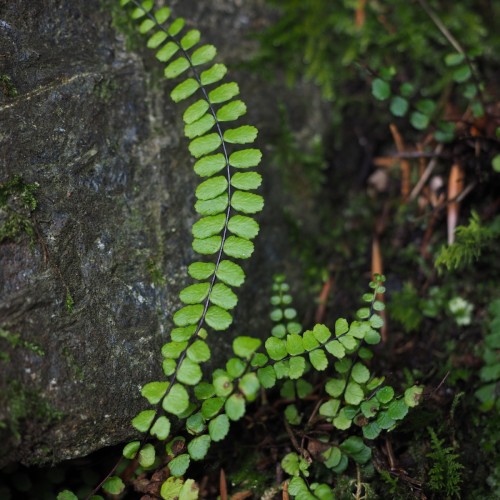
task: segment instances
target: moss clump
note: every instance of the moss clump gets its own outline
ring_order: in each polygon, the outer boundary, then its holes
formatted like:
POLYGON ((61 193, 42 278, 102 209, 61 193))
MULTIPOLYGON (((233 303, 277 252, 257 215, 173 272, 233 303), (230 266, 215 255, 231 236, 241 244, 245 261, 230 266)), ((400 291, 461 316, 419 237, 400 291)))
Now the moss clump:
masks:
POLYGON ((10 357, 9 353, 3 350, 3 345, 8 344, 6 345, 13 349, 20 348, 26 349, 40 356, 44 356, 45 352, 37 345, 31 342, 22 339, 19 333, 14 333, 0 328, 0 362, 10 362, 10 357))
POLYGON ((83 381, 84 375, 83 369, 76 359, 72 352, 66 347, 62 348, 62 353, 66 360, 67 364, 72 373, 75 380, 83 381))
POLYGON ((0 75, 0 91, 5 97, 9 98, 13 98, 18 96, 18 92, 17 89, 11 79, 8 75, 2 74, 4 75, 0 75))
POLYGON ((98 98, 105 102, 109 102, 116 91, 118 87, 115 81, 111 79, 105 79, 96 84, 94 91, 98 98))
POLYGON ((242 461, 237 460, 233 463, 233 467, 227 471, 228 480, 235 488, 243 490, 251 490, 260 498, 272 482, 270 475, 258 469, 258 463, 260 458, 258 454, 252 453, 248 453, 242 461))
POLYGON ((127 50, 135 50, 142 46, 142 40, 139 34, 135 28, 130 18, 124 9, 120 7, 119 2, 112 0, 101 0, 101 8, 103 12, 111 13, 112 21, 112 25, 114 29, 124 35, 125 39, 125 43, 127 50))
POLYGON ((29 237, 32 246, 35 240, 35 229, 31 217, 38 204, 35 194, 39 187, 38 183, 33 183, 29 184, 23 181, 22 176, 16 175, 9 180, 0 184, 0 243, 9 240, 15 240, 24 233, 29 237))
POLYGON ((161 287, 166 286, 166 278, 161 271, 157 262, 153 258, 149 258, 147 262, 147 268, 151 278, 152 283, 156 286, 161 287))
POLYGON ((5 419, 0 420, 0 429, 7 430, 10 435, 18 443, 21 439, 21 431, 23 423, 30 421, 30 425, 48 424, 61 418, 64 414, 55 408, 35 391, 26 389, 19 381, 12 381, 7 386, 2 403, 7 410, 5 419))

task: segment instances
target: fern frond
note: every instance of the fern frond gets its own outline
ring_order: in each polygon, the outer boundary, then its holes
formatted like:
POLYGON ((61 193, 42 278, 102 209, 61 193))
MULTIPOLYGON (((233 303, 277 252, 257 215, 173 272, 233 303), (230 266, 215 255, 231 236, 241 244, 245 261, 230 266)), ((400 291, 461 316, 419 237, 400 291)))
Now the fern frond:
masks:
MULTIPOLYGON (((259 223, 252 217, 263 209, 264 199, 254 191, 260 187, 263 177, 253 169, 261 163, 262 151, 252 146, 259 132, 253 125, 234 123, 246 114, 248 106, 239 98, 240 90, 236 82, 224 81, 228 68, 214 61, 217 51, 212 44, 202 44, 199 30, 187 30, 183 18, 171 19, 171 8, 155 9, 153 0, 118 0, 138 25, 139 32, 147 36, 146 44, 164 66, 164 78, 178 80, 169 94, 175 103, 187 101, 183 114, 184 129, 195 172, 201 179, 195 191, 198 219, 192 224, 193 249, 198 255, 187 271, 193 281, 179 293, 180 307, 173 315, 174 326, 169 340, 162 348, 164 380, 152 381, 142 387, 141 394, 150 404, 132 420, 132 425, 143 437, 124 446, 123 457, 136 461, 146 471, 158 464, 157 448, 165 450, 170 477, 161 486, 161 498, 197 498, 197 487, 193 481, 182 479, 192 462, 204 459, 212 442, 222 441, 227 435, 232 422, 240 420, 262 389, 281 384, 281 392, 296 401, 285 409, 286 426, 299 424, 298 400, 315 390, 303 377, 310 371, 323 372, 333 365, 334 378, 328 378, 321 404, 314 411, 340 432, 356 424, 363 436, 351 436, 341 442, 335 438, 327 439, 321 462, 329 470, 340 474, 352 459, 357 465, 369 463, 372 449, 364 443, 395 427, 418 402, 422 388, 411 387, 400 397, 380 378, 371 375, 365 361, 372 356, 366 345, 379 344, 382 319, 377 313, 384 305, 376 300, 377 295, 384 292, 383 277, 377 277, 370 285, 373 291, 364 298, 368 305, 359 310, 355 321, 338 320, 333 331, 322 324, 303 332, 283 277, 277 278, 273 290, 272 335, 265 341, 251 337, 237 337, 232 345, 234 355, 225 366, 214 371, 210 380, 205 380, 201 366, 210 359, 209 332, 227 330, 233 322, 233 310, 239 301, 235 290, 245 282, 245 272, 238 261, 250 258, 254 250, 253 240, 259 233, 259 223), (172 436, 172 416, 185 424, 186 436, 172 436)), ((283 468, 297 476, 290 483, 291 493, 295 486, 298 498, 302 494, 301 477, 309 474, 307 460, 289 453, 283 460, 283 468)), ((122 480, 110 474, 100 485, 108 494, 119 495, 125 486, 122 480)), ((320 484, 314 491, 318 494, 329 486, 320 484)))
MULTIPOLYGON (((169 440, 171 424, 168 415, 188 419, 189 425, 193 425, 193 419, 188 418, 197 409, 191 400, 199 389, 202 376, 201 364, 210 359, 210 349, 205 340, 210 330, 225 331, 233 322, 232 312, 238 301, 234 288, 240 287, 246 278, 242 267, 235 261, 249 258, 255 249, 252 241, 259 233, 259 224, 251 217, 263 209, 263 197, 251 191, 258 189, 262 181, 260 174, 250 170, 259 165, 262 155, 258 149, 249 147, 256 140, 258 132, 254 126, 245 124, 236 126, 231 124, 246 114, 247 107, 239 97, 240 89, 236 82, 222 82, 228 70, 223 64, 213 62, 217 52, 212 44, 202 44, 199 30, 186 30, 183 18, 172 19, 170 7, 155 9, 154 0, 120 0, 120 5, 128 10, 131 19, 138 23, 139 32, 147 36, 146 46, 155 52, 156 58, 165 65, 164 78, 180 80, 169 94, 175 103, 192 100, 183 112, 184 134, 189 141, 188 148, 195 161, 193 170, 202 179, 195 192, 197 200, 194 209, 201 217, 192 225, 193 249, 200 257, 189 266, 189 275, 196 282, 181 290, 179 297, 183 305, 173 315, 174 328, 169 342, 163 346, 163 371, 168 380, 151 382, 142 388, 141 393, 154 408, 143 411, 132 420, 132 424, 144 437, 127 445, 123 452, 125 458, 135 459, 146 469, 155 462, 155 447, 145 442, 150 434, 161 441, 169 440)), ((169 466, 172 476, 182 476, 192 460, 203 458, 210 441, 222 440, 229 426, 227 415, 213 415, 208 424, 209 436, 199 436, 189 442, 185 453, 173 452, 169 466)), ((247 376, 245 387, 250 387, 250 380, 247 376)))

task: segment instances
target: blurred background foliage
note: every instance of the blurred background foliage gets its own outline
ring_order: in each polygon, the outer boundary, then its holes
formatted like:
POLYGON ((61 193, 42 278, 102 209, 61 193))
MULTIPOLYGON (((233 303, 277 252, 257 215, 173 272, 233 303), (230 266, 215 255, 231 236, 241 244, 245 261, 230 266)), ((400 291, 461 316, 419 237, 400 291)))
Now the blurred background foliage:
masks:
MULTIPOLYGON (((471 69, 463 58, 464 54, 474 66, 476 76, 494 86, 494 76, 500 62, 498 20, 500 8, 497 2, 481 0, 467 0, 454 3, 431 0, 381 2, 376 0, 356 0, 303 2, 299 0, 270 0, 280 10, 280 18, 261 38, 262 46, 259 63, 270 63, 271 67, 282 66, 290 84, 304 76, 321 86, 324 97, 332 102, 335 112, 335 122, 341 123, 341 113, 346 106, 355 106, 360 113, 372 104, 367 98, 374 78, 391 79, 392 91, 401 93, 411 101, 423 98, 439 100, 445 99, 454 84, 469 80, 471 69), (442 27, 459 43, 455 47, 443 31, 442 27), (440 26, 436 26, 436 17, 441 22, 440 26)), ((467 97, 476 92, 469 87, 467 97)))

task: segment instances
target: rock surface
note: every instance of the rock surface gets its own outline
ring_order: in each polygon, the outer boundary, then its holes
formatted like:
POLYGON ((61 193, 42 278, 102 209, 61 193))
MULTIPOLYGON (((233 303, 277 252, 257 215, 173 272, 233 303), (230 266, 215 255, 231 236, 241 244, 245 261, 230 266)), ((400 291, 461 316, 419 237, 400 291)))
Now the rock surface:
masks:
MULTIPOLYGON (((0 464, 16 460, 31 465, 83 456, 106 445, 119 443, 133 436, 129 421, 143 405, 139 392, 140 385, 160 375, 160 346, 166 341, 179 291, 188 283, 186 268, 192 258, 190 228, 194 220, 193 193, 197 182, 182 134, 182 110, 174 106, 167 96, 171 86, 161 80, 161 70, 154 58, 116 27, 122 22, 113 1, 83 0, 47 0, 43 2, 0 0, 0 153, 0 183, 21 175, 24 183, 38 183, 36 211, 26 215, 34 232, 33 244, 25 233, 0 243, 0 394, 0 464)), ((176 16, 183 16, 219 49, 219 59, 230 66, 247 60, 257 45, 246 36, 269 23, 269 13, 259 0, 185 0, 170 2, 176 16)), ((247 266, 250 275, 241 297, 233 332, 263 334, 268 327, 266 310, 270 275, 283 269, 287 243, 277 213, 286 196, 277 187, 278 174, 269 169, 264 189, 268 199, 257 251, 247 266)), ((290 96, 304 132, 316 129, 320 113, 316 91, 306 87, 288 91, 281 85, 261 81, 257 75, 240 70, 233 72, 249 109, 249 122, 259 125, 262 149, 278 127, 278 100, 290 96)), ((231 336, 215 338, 214 358, 224 356, 231 336)))

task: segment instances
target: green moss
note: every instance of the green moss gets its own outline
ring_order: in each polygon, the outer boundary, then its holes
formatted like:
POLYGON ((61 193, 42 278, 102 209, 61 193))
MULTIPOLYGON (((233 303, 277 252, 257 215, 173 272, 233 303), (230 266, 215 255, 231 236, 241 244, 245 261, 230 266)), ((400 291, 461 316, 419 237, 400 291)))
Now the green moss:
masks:
POLYGON ((135 28, 131 19, 123 8, 121 8, 119 2, 112 0, 101 0, 101 9, 103 13, 111 14, 113 28, 125 37, 125 45, 127 50, 135 50, 143 46, 142 40, 139 34, 135 28))
POLYGON ((38 204, 35 194, 39 187, 38 183, 33 183, 29 184, 24 182, 21 176, 15 175, 10 180, 0 183, 0 243, 9 240, 15 240, 24 234, 30 238, 30 243, 33 247, 35 240, 35 229, 31 217, 38 204))
POLYGON ((70 349, 65 346, 62 350, 62 354, 65 358, 68 366, 72 373, 75 380, 83 381, 84 376, 83 369, 79 363, 78 363, 70 349))
POLYGON ((158 287, 166 285, 166 279, 161 271, 159 266, 157 262, 153 258, 149 258, 147 262, 147 268, 150 275, 153 284, 158 287))
MULTIPOLYGON (((124 37, 125 43, 125 48, 129 51, 144 51, 144 42, 142 37, 138 31, 136 26, 127 13, 125 9, 121 8, 118 1, 112 0, 101 0, 101 11, 107 15, 111 14, 112 21, 111 23, 113 28, 124 37)), ((148 67, 147 80, 148 89, 159 89, 163 91, 164 78, 163 69, 154 64, 148 67)), ((104 79, 103 82, 99 83, 96 87, 99 97, 105 99, 109 99, 113 91, 117 88, 116 83, 104 79)))
POLYGON ((65 301, 65 306, 68 313, 72 313, 74 305, 74 300, 69 290, 70 289, 67 289, 65 301))
POLYGON ((7 407, 7 419, 0 421, 0 428, 7 429, 16 441, 20 441, 21 435, 22 423, 30 421, 31 425, 42 423, 49 424, 62 418, 63 413, 55 408, 34 390, 28 389, 19 381, 11 381, 8 385, 2 403, 7 407))
POLYGON ((259 456, 255 454, 246 454, 244 460, 241 462, 237 461, 234 465, 234 470, 228 472, 228 479, 233 486, 246 490, 250 490, 256 494, 263 493, 272 481, 272 479, 269 475, 258 470, 257 465, 259 458, 259 456))
POLYGON ((94 88, 94 92, 101 100, 105 102, 109 102, 118 87, 115 81, 111 79, 105 78, 96 84, 94 88))
POLYGON ((4 75, 0 75, 0 91, 4 96, 8 98, 12 98, 17 97, 18 93, 17 89, 8 75, 2 74, 4 75))
POLYGON ((10 362, 10 356, 8 352, 4 350, 2 350, 1 346, 7 345, 12 349, 20 348, 28 350, 40 356, 44 356, 45 352, 37 345, 31 342, 22 339, 19 333, 13 333, 1 328, 0 329, 0 362, 10 362))

